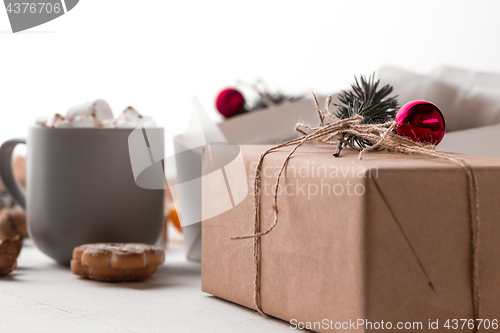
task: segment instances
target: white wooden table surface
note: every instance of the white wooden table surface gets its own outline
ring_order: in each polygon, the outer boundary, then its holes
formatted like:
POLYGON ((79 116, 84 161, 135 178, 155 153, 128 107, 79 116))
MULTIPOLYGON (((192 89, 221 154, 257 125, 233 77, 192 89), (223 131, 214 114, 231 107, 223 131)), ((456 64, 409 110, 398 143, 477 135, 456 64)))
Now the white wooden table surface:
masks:
POLYGON ((39 251, 30 240, 26 240, 18 260, 18 268, 9 275, 0 278, 0 332, 205 332, 289 332, 291 329, 288 323, 275 319, 265 319, 253 311, 201 292, 201 265, 185 261, 181 244, 170 244, 166 254, 166 262, 158 270, 152 278, 144 282, 128 283, 106 283, 82 279, 72 274, 69 268, 59 265, 39 251))

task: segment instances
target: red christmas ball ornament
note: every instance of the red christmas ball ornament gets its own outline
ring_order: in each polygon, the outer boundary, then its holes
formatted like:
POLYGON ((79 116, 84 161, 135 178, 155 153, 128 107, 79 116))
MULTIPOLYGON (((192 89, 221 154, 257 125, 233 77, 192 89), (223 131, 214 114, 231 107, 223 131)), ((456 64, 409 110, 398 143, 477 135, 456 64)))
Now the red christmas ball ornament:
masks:
POLYGON ((218 111, 225 117, 231 117, 241 113, 244 111, 245 100, 242 94, 236 89, 229 88, 221 91, 218 95, 216 101, 216 106, 218 111))
POLYGON ((445 133, 445 120, 440 110, 433 104, 427 101, 417 100, 403 105, 397 113, 395 119, 398 125, 396 130, 397 134, 404 136, 414 141, 428 144, 437 145, 442 139, 445 133))

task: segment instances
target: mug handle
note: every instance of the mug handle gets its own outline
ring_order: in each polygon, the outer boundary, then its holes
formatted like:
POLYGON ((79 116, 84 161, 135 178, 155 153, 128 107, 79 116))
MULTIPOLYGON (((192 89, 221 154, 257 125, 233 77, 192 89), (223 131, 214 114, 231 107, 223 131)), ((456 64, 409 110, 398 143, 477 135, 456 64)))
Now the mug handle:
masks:
POLYGON ((24 190, 17 181, 14 176, 12 168, 12 156, 14 148, 19 144, 26 144, 26 139, 13 139, 3 143, 0 149, 0 178, 3 184, 7 190, 16 202, 24 209, 26 209, 26 199, 24 190))

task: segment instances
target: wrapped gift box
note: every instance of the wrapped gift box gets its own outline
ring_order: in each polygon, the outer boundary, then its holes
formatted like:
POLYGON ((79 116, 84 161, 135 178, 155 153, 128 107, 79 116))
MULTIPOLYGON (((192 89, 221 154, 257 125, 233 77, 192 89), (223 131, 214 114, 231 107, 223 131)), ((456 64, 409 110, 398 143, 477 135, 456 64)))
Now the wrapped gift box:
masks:
MULTIPOLYGON (((278 199, 279 221, 275 229, 260 239, 261 245, 260 293, 262 310, 267 314, 288 321, 310 323, 366 321, 372 322, 421 322, 425 332, 430 321, 438 320, 440 331, 447 320, 474 318, 471 285, 471 228, 467 179, 463 169, 451 162, 432 158, 377 152, 367 153, 361 161, 356 152, 345 148, 340 158, 334 158, 332 146, 310 145, 299 148, 289 162, 278 199)), ((202 291, 241 305, 254 309, 254 269, 253 239, 234 240, 230 237, 252 234, 254 223, 253 179, 258 158, 268 146, 240 146, 248 178, 242 181, 248 188, 248 196, 236 207, 202 222, 202 291)), ((498 320, 500 309, 500 222, 500 158, 458 155, 471 165, 478 179, 480 210, 479 269, 482 319, 498 320)), ((284 149, 266 156, 263 164, 261 206, 261 230, 266 230, 274 221, 271 188, 276 183, 276 175, 290 149, 284 149)), ((206 202, 225 189, 216 186, 210 177, 203 177, 202 201, 206 202)), ((204 150, 203 165, 207 171, 210 167, 209 154, 204 150)), ((325 326, 312 328, 316 331, 328 331, 325 326)), ((357 328, 357 332, 370 331, 365 327, 357 328)))

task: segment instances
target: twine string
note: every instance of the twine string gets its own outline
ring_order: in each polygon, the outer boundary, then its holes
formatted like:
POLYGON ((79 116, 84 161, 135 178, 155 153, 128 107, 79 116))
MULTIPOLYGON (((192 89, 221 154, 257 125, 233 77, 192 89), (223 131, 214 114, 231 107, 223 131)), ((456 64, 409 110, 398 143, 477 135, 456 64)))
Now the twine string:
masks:
POLYGON ((302 136, 298 138, 273 146, 260 155, 256 169, 254 183, 254 225, 252 234, 232 237, 233 240, 242 239, 253 239, 254 289, 254 304, 257 311, 263 315, 265 315, 261 307, 260 290, 261 286, 260 271, 261 254, 260 247, 260 238, 270 233, 278 225, 278 190, 281 177, 290 160, 298 148, 308 142, 316 142, 337 146, 334 156, 339 157, 343 146, 348 146, 359 151, 358 159, 362 159, 365 152, 372 150, 385 150, 399 154, 426 156, 448 161, 460 166, 465 172, 467 180, 467 187, 469 206, 469 214, 471 233, 471 282, 472 304, 475 319, 479 319, 481 302, 480 292, 478 263, 479 243, 479 212, 478 183, 473 169, 462 159, 447 153, 436 151, 434 146, 412 141, 393 132, 397 125, 396 121, 390 121, 380 124, 362 124, 363 118, 359 114, 347 119, 339 119, 328 110, 331 102, 331 97, 327 98, 325 111, 321 110, 316 97, 313 93, 313 99, 318 112, 319 122, 318 127, 313 127, 300 123, 296 124, 296 129, 302 136), (261 231, 261 223, 260 219, 261 203, 260 197, 261 187, 261 176, 264 159, 268 154, 286 147, 293 147, 283 162, 279 171, 273 193, 273 204, 274 220, 271 226, 265 231, 261 231), (357 148, 345 138, 356 137, 369 141, 372 145, 361 149, 357 148))

